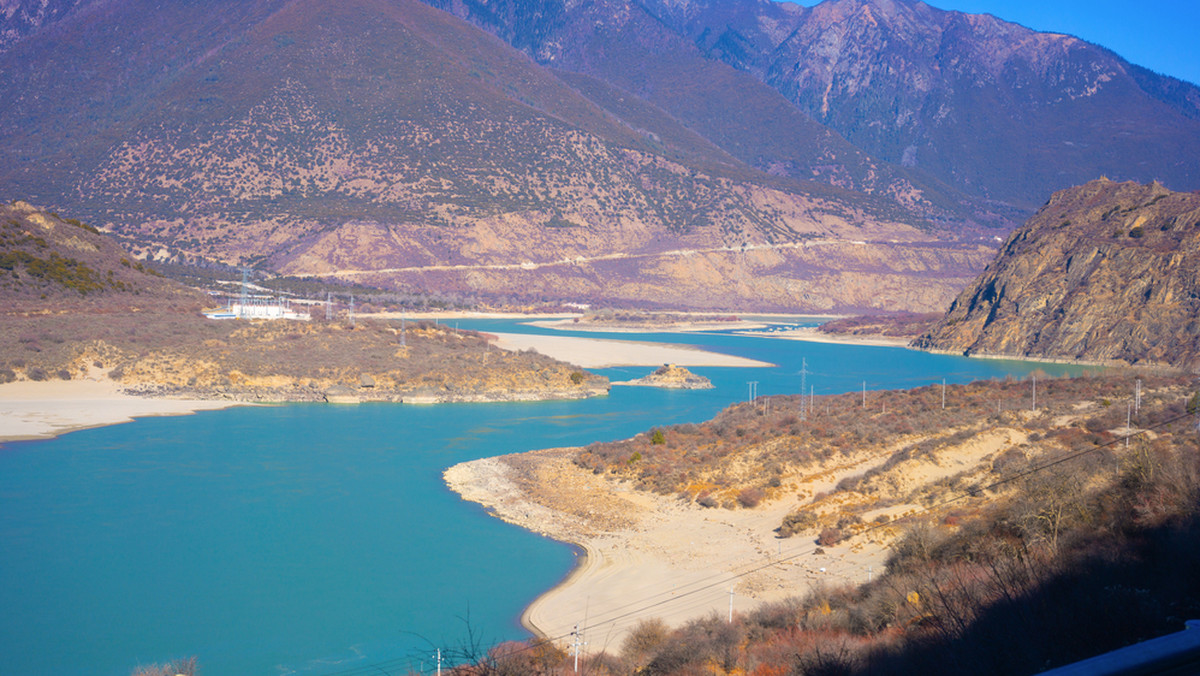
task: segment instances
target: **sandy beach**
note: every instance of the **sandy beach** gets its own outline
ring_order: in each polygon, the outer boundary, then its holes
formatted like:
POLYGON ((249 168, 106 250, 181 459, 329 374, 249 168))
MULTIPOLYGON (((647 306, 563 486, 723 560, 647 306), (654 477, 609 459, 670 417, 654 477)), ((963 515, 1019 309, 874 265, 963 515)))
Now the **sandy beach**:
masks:
POLYGON ((720 320, 705 319, 719 313, 663 313, 675 319, 658 319, 644 323, 635 322, 588 322, 581 316, 533 316, 527 324, 544 328, 585 332, 624 333, 684 333, 710 331, 751 331, 763 329, 784 320, 790 322, 820 321, 839 318, 831 315, 737 315, 738 319, 720 320))
POLYGON ((525 334, 498 333, 497 347, 516 351, 533 349, 542 354, 585 368, 604 368, 622 366, 658 366, 669 363, 684 366, 764 367, 772 364, 754 360, 697 349, 682 345, 574 337, 525 334))
POLYGON ((783 485, 773 498, 752 509, 704 508, 694 501, 637 490, 628 483, 596 474, 571 462, 576 449, 554 449, 482 459, 453 466, 443 474, 448 485, 465 499, 485 505, 499 518, 555 539, 579 545, 587 554, 567 579, 534 601, 525 612, 522 620, 532 632, 565 645, 576 624, 584 630, 589 652, 618 651, 629 631, 644 619, 659 618, 672 627, 706 616, 750 611, 764 604, 806 594, 815 587, 862 583, 884 570, 890 543, 908 527, 904 518, 925 512, 925 506, 909 500, 924 486, 934 486, 952 476, 990 476, 992 459, 1004 450, 1028 443, 1028 434, 1017 420, 1017 427, 981 429, 960 443, 941 446, 936 452, 895 462, 878 478, 878 492, 833 491, 841 480, 881 466, 915 439, 902 437, 797 469, 784 477, 783 485), (840 514, 863 506, 861 526, 852 526, 853 536, 821 549, 816 543, 818 532, 840 514), (820 517, 818 524, 791 538, 778 538, 776 531, 785 515, 802 506, 820 517), (900 499, 872 508, 887 496, 900 499))
MULTIPOLYGON (((22 381, 0 384, 0 442, 51 437, 73 430, 127 422, 138 416, 177 415, 238 405, 238 401, 150 398, 124 394, 120 385, 98 373, 74 380, 22 381)), ((534 349, 543 354, 586 368, 602 368, 614 366, 657 366, 667 363, 690 366, 736 366, 747 367, 770 366, 763 362, 694 349, 687 346, 558 336, 499 334, 498 347, 511 350, 534 349)))
MULTIPOLYGON (((877 540, 867 536, 819 551, 812 537, 778 538, 774 532, 784 516, 798 504, 796 498, 784 498, 755 509, 706 509, 690 501, 638 491, 575 466, 569 459, 572 449, 556 449, 486 459, 456 465, 445 472, 446 483, 465 498, 487 506, 500 518, 553 538, 581 546, 587 554, 568 579, 536 600, 523 615, 525 625, 540 636, 558 640, 568 637, 577 623, 584 630, 589 652, 618 651, 628 631, 643 619, 660 618, 672 626, 713 613, 746 612, 764 603, 803 594, 814 585, 865 582, 872 571, 881 571, 886 553, 882 532, 877 540)), ((850 462, 840 471, 826 471, 805 485, 811 490, 824 490, 858 465, 850 462)))
POLYGON ((741 335, 750 335, 789 340, 837 344, 878 346, 891 347, 907 347, 911 338, 896 338, 878 335, 865 335, 861 336, 846 334, 831 334, 820 331, 815 327, 803 327, 794 329, 762 333, 749 334, 737 332, 741 335))
POLYGON ((137 417, 164 415, 179 415, 231 406, 238 402, 223 401, 145 398, 124 394, 117 383, 104 379, 74 379, 76 380, 22 381, 0 385, 0 442, 19 440, 48 438, 74 430, 127 422, 137 417))

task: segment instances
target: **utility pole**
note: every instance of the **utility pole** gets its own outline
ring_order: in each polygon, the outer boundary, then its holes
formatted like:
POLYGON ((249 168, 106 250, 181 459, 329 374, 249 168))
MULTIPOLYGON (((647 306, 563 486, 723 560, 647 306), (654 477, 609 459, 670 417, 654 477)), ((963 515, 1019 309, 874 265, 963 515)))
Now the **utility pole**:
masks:
POLYGON ((1140 402, 1142 397, 1141 390, 1141 379, 1136 379, 1135 388, 1134 413, 1140 415, 1140 402))
POLYGON ((436 652, 437 676, 441 676, 442 670, 442 657, 440 648, 438 648, 436 652))
POLYGON ((732 584, 731 584, 729 592, 729 608, 728 623, 732 623, 733 602, 734 594, 734 588, 732 584))
POLYGON ((1131 432, 1131 418, 1132 404, 1127 404, 1127 428, 1126 432, 1125 445, 1127 451, 1129 448, 1131 432))
POLYGON ((807 367, 806 358, 802 358, 802 368, 800 372, 801 378, 801 386, 800 390, 801 400, 801 420, 806 420, 806 410, 805 403, 806 385, 807 367))
POLYGON ((354 312, 355 306, 353 293, 350 297, 349 308, 349 318, 351 327, 354 328, 356 325, 355 321, 354 312))
POLYGON ((756 403, 757 394, 756 392, 758 381, 747 381, 748 387, 748 402, 752 404, 756 403))
POLYGON ((248 278, 250 270, 250 267, 242 267, 242 277, 240 291, 240 310, 238 314, 239 317, 247 316, 247 307, 249 300, 248 278))
POLYGON ((572 650, 574 657, 574 672, 578 674, 578 662, 582 646, 586 646, 587 642, 582 642, 578 627, 578 624, 576 624, 572 633, 573 639, 572 646, 572 650))
POLYGON ((332 320, 332 311, 331 296, 331 292, 327 291, 327 297, 325 305, 325 315, 326 321, 332 320))

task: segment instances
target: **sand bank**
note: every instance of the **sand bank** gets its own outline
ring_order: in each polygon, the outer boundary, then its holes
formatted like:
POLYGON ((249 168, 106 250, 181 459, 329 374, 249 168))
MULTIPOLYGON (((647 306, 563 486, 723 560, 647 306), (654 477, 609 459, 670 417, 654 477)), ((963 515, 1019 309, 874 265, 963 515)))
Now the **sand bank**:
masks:
POLYGON ((681 333, 726 330, 751 330, 765 328, 768 324, 755 321, 730 321, 710 322, 681 319, 677 322, 646 324, 632 324, 628 325, 584 322, 576 322, 574 318, 562 318, 560 319, 542 319, 526 322, 527 324, 543 328, 584 332, 611 333, 681 333))
POLYGON ((886 549, 879 543, 856 539, 818 553, 812 537, 778 539, 773 531, 797 502, 786 498, 753 510, 705 509, 689 501, 637 491, 573 465, 569 458, 572 449, 556 449, 463 463, 445 471, 448 485, 467 499, 488 506, 498 517, 550 537, 582 546, 587 556, 564 582, 535 601, 522 616, 526 626, 541 636, 564 640, 578 623, 591 651, 618 651, 628 631, 641 620, 658 617, 673 626, 713 613, 746 612, 763 603, 804 594, 812 585, 866 581, 870 568, 881 572, 886 549))
POLYGON ((497 345, 503 349, 514 350, 534 349, 540 353, 585 368, 602 368, 622 366, 658 366, 669 363, 685 366, 763 367, 771 364, 754 360, 702 350, 683 345, 561 336, 499 333, 497 345))
POLYGON ((0 442, 27 439, 49 438, 69 431, 131 421, 135 417, 162 415, 177 415, 232 406, 238 402, 176 399, 151 399, 124 394, 117 383, 107 380, 78 379, 69 381, 55 380, 38 382, 24 381, 0 385, 0 442))
POLYGON ((837 344, 881 346, 890 347, 907 347, 911 338, 897 338, 875 335, 860 336, 845 334, 830 334, 819 331, 816 327, 803 327, 794 329, 777 331, 766 333, 738 333, 742 335, 751 335, 759 337, 837 344))
POLYGON ((525 319, 548 320, 563 320, 570 321, 570 318, 581 316, 577 313, 532 314, 515 312, 494 312, 467 310, 434 310, 415 312, 383 312, 360 314, 360 317, 387 319, 426 320, 442 321, 448 319, 525 319))
POLYGON ((704 319, 724 313, 694 313, 680 312, 676 313, 662 313, 660 318, 645 322, 632 321, 626 322, 592 322, 581 316, 552 317, 543 316, 525 323, 543 328, 584 332, 627 333, 686 333, 710 331, 756 331, 783 322, 825 321, 842 317, 838 315, 788 315, 782 314, 756 315, 728 314, 739 318, 728 320, 704 319))

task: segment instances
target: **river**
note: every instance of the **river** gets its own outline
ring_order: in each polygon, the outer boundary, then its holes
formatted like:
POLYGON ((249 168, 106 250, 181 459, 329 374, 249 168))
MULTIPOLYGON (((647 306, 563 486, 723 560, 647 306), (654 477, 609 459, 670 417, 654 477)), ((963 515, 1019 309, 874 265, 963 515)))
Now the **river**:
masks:
MULTIPOLYGON (((433 652, 527 637, 517 620, 523 607, 569 572, 576 554, 571 548, 501 522, 446 490, 440 473, 457 462, 499 454, 624 438, 660 424, 701 421, 746 396, 753 380, 759 396, 799 392, 801 379, 818 394, 881 389, 1024 375, 1037 368, 1056 375, 1079 368, 1012 361, 977 360, 891 348, 824 344, 725 334, 621 334, 606 337, 687 344, 777 364, 769 368, 694 368, 717 386, 704 392, 615 387, 609 396, 580 401, 419 406, 388 404, 345 406, 306 404, 236 408, 72 432, 52 440, 8 443, 0 447, 0 609, 0 675, 75 673, 127 676, 136 665, 195 655, 205 674, 433 673, 433 652)), ((460 327, 489 331, 546 332, 511 320, 460 320, 460 327)), ((650 368, 600 370, 615 381, 646 375, 650 368)))

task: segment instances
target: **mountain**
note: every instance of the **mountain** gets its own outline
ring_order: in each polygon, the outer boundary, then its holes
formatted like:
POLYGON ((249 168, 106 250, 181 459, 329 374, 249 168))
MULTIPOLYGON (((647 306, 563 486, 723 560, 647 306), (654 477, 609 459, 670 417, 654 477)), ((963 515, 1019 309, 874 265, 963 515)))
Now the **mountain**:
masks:
POLYGON ((656 307, 830 311, 940 311, 992 256, 988 248, 1042 200, 1041 191, 1079 176, 1161 175, 1171 186, 1192 181, 1200 127, 1194 86, 1156 76, 1073 38, 1040 34, 992 19, 885 0, 830 0, 812 9, 755 1, 455 2, 439 8, 413 0, 212 0, 164 5, 146 0, 9 0, 0 31, 12 37, 0 53, 0 182, 6 194, 68 212, 121 236, 138 255, 164 260, 212 260, 300 276, 335 277, 407 292, 434 289, 510 304, 562 301, 656 307))
MULTIPOLYGON (((339 277, 404 290, 426 288, 473 293, 508 302, 563 300, 656 306, 820 310, 942 307, 991 254, 980 244, 964 243, 925 216, 935 213, 907 183, 899 188, 906 201, 759 170, 733 155, 652 102, 593 77, 545 69, 509 45, 450 14, 410 0, 351 0, 333 5, 313 0, 218 0, 162 6, 147 0, 117 0, 82 4, 0 54, 0 86, 14 94, 0 101, 0 183, 6 190, 74 213, 127 239, 143 255, 164 259, 212 259, 293 274, 339 277)), ((745 78, 732 69, 713 63, 725 76, 745 78)))
MULTIPOLYGON (((551 69, 607 110, 622 115, 613 98, 635 97, 667 113, 673 119, 742 162, 770 175, 817 181, 890 199, 953 231, 977 232, 975 225, 1012 228, 1026 216, 1018 210, 974 198, 921 171, 878 160, 815 119, 754 75, 710 56, 671 20, 666 6, 608 0, 585 3, 566 3, 561 0, 464 2, 445 0, 426 0, 493 33, 551 69), (595 80, 619 91, 619 96, 595 95, 595 80)), ((784 23, 794 14, 795 6, 766 2, 751 4, 765 15, 755 20, 784 23)), ((724 10, 725 4, 713 3, 713 10, 724 10)))
POLYGON ((1156 179, 1175 189, 1200 189, 1200 88, 1133 65, 1106 49, 1067 35, 1037 32, 992 16, 943 11, 914 0, 827 0, 811 8, 765 0, 648 0, 638 3, 603 0, 593 3, 429 0, 486 27, 547 65, 597 76, 657 102, 743 160, 764 169, 886 192, 902 177, 926 190, 933 185, 948 185, 975 198, 997 201, 1032 211, 1049 192, 1105 175, 1144 182, 1156 179), (781 120, 803 117, 837 133, 829 138, 804 132, 799 143, 778 132, 781 120), (771 89, 789 108, 786 119, 771 112, 772 101, 716 67, 725 64, 771 89), (699 106, 686 94, 703 90, 699 106))
POLYGON ((967 353, 1162 364, 1191 369, 1200 363, 1200 224, 1200 193, 1175 193, 1156 183, 1144 185, 1102 179, 1059 192, 1024 226, 1012 234, 993 263, 955 301, 943 319, 913 343, 916 347, 967 353))

